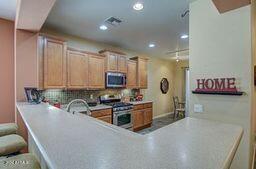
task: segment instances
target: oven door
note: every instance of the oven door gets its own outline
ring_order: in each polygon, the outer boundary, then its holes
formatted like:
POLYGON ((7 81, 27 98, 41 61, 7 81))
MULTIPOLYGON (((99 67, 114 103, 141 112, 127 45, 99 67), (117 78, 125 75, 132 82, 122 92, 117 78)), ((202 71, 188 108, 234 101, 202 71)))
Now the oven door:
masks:
POLYGON ((126 75, 122 73, 112 73, 108 72, 106 75, 106 87, 109 88, 124 88, 126 85, 126 75))
POLYGON ((114 112, 113 115, 113 124, 123 128, 129 129, 132 128, 133 120, 131 111, 123 111, 121 112, 114 112))

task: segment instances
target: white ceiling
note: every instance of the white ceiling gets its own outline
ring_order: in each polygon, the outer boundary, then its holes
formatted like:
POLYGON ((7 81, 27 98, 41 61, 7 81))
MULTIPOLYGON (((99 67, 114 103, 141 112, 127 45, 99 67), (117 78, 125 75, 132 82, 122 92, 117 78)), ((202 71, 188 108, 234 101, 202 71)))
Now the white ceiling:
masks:
MULTIPOLYGON (((181 34, 188 33, 189 28, 188 27, 189 23, 188 17, 182 18, 179 16, 188 8, 189 4, 192 0, 158 0, 141 0, 144 4, 144 9, 140 12, 132 10, 132 5, 137 1, 133 0, 128 1, 112 0, 108 0, 107 4, 102 0, 72 0, 72 4, 70 0, 58 0, 51 12, 44 26, 53 28, 66 33, 113 45, 145 53, 156 56, 166 57, 170 57, 175 55, 166 55, 166 51, 173 51, 179 49, 186 49, 190 46, 188 40, 182 40, 178 38, 181 34), (111 16, 119 18, 124 22, 118 27, 113 27, 106 31, 102 31, 98 29, 99 25, 103 23, 106 18, 111 16), (155 43, 156 47, 152 49, 147 46, 151 42, 155 43)), ((16 0, 0 0, 0 18, 11 20, 15 20, 16 8, 16 0)))
POLYGON ((135 11, 132 7, 136 0, 108 0, 106 3, 106 0, 58 0, 49 15, 44 26, 49 28, 53 28, 65 33, 113 45, 132 50, 149 54, 153 56, 158 56, 171 57, 166 55, 166 51, 171 51, 179 49, 186 49, 189 45, 188 39, 182 41, 179 37, 183 34, 188 34, 189 28, 189 17, 181 18, 181 14, 188 9, 190 0, 138 0, 143 2, 145 8, 141 11, 135 11), (111 27, 106 31, 99 30, 99 26, 108 18, 112 16, 121 19, 123 22, 119 27, 111 27), (151 41, 156 44, 156 48, 149 48, 148 45, 151 41))
POLYGON ((3 18, 9 20, 13 20, 13 21, 15 20, 16 10, 16 0, 0 0, 0 18, 3 18))

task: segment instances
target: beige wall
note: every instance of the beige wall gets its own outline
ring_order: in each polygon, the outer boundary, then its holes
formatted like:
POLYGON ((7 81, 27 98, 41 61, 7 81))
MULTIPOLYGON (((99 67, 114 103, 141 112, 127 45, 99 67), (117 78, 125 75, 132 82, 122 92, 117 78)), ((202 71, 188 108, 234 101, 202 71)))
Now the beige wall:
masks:
MULTIPOLYGON (((252 42, 253 62, 255 67, 256 65, 256 46, 255 48, 256 44, 256 2, 254 1, 252 1, 252 42)), ((256 134, 256 104, 253 104, 253 109, 252 120, 252 124, 254 135, 256 134)), ((254 86, 253 99, 253 103, 255 103, 256 101, 256 86, 254 86)), ((253 80, 254 78, 254 71, 253 73, 253 80)))
POLYGON ((25 98, 24 87, 38 87, 38 71, 37 50, 37 37, 38 37, 36 33, 20 30, 16 30, 15 36, 16 40, 16 47, 15 62, 16 66, 15 75, 16 82, 15 88, 16 92, 16 100, 19 101, 25 101, 25 98))
POLYGON ((114 47, 106 44, 88 40, 81 38, 68 35, 56 32, 57 31, 47 29, 43 29, 42 32, 60 37, 66 39, 69 47, 73 47, 79 49, 97 53, 99 51, 103 49, 111 49, 125 52, 128 57, 141 56, 150 57, 148 67, 149 76, 148 79, 148 90, 142 90, 142 92, 145 96, 145 99, 154 101, 154 116, 158 116, 164 114, 169 113, 173 111, 173 106, 172 99, 174 91, 175 81, 175 69, 176 65, 175 65, 174 61, 167 60, 154 58, 147 55, 129 50, 118 48, 120 47, 114 47), (162 94, 160 88, 160 82, 163 77, 168 78, 170 85, 170 91, 166 94, 162 94))
POLYGON ((189 67, 189 62, 190 61, 187 60, 183 61, 175 62, 175 85, 174 89, 175 87, 174 95, 179 97, 180 101, 185 101, 185 69, 189 67))
POLYGON ((192 94, 190 98, 190 116, 193 117, 219 121, 227 123, 236 124, 242 126, 244 130, 244 134, 236 155, 231 168, 234 169, 249 169, 251 127, 252 83, 251 75, 252 71, 251 46, 251 32, 250 7, 248 6, 222 14, 219 14, 211 0, 198 0, 190 4, 190 77, 191 75, 190 87, 192 90, 196 88, 196 79, 201 78, 231 77, 235 77, 239 79, 241 90, 245 91, 247 95, 239 96, 202 95, 192 94), (205 107, 203 113, 194 113, 193 110, 194 104, 201 104, 205 107))
POLYGON ((1 19, 0 20, 0 80, 0 108, 1 106, 0 113, 0 123, 14 122, 14 114, 15 108, 14 103, 15 105, 14 94, 14 22, 1 19))
POLYGON ((173 112, 173 104, 172 99, 174 91, 175 81, 175 63, 160 59, 152 58, 149 59, 148 68, 148 89, 142 91, 145 97, 145 100, 150 100, 154 102, 153 113, 154 111, 154 117, 163 115, 164 114, 168 113, 173 112), (163 78, 167 78, 169 82, 170 86, 170 88, 167 94, 162 94, 161 90, 160 89, 160 83, 162 79, 163 78))

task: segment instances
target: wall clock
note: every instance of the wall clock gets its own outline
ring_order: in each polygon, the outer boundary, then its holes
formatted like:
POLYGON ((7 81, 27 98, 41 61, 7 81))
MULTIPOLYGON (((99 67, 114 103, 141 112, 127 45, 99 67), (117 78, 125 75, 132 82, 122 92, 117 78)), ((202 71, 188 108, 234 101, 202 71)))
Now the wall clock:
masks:
POLYGON ((168 92, 169 88, 169 83, 167 79, 168 78, 164 78, 161 80, 160 87, 160 88, 163 94, 166 94, 168 92))

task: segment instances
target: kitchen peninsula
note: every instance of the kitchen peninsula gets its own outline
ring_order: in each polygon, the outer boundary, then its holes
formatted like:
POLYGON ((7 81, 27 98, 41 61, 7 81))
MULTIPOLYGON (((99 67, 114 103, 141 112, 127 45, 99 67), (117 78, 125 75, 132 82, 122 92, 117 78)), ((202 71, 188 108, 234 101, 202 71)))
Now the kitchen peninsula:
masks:
POLYGON ((22 118, 28 130, 29 138, 29 150, 37 156, 40 160, 42 168, 61 169, 103 169, 189 169, 217 169, 225 169, 229 168, 241 139, 243 132, 242 128, 238 126, 209 121, 200 119, 186 118, 170 125, 164 127, 144 136, 98 120, 85 115, 75 115, 54 107, 45 104, 33 105, 26 103, 17 103, 17 112, 22 118))

